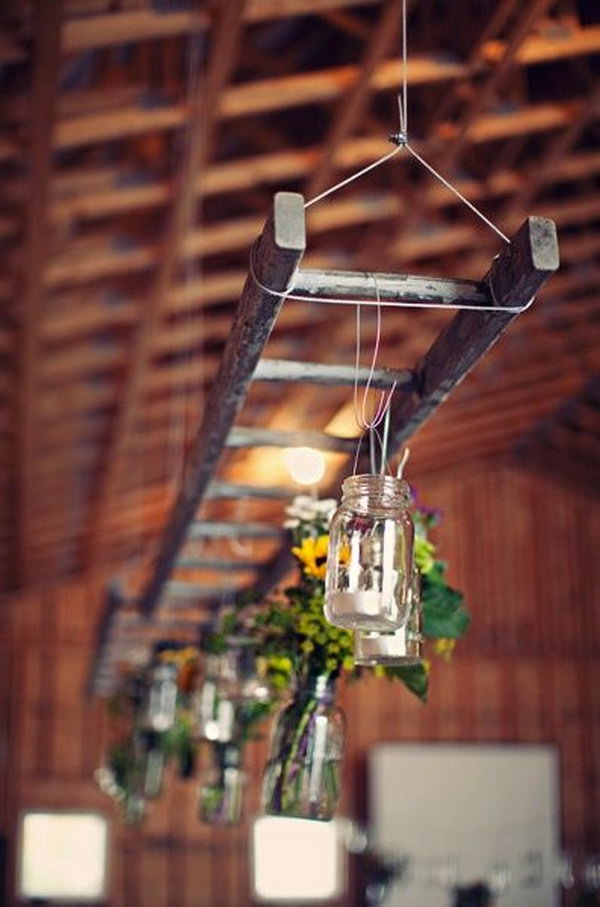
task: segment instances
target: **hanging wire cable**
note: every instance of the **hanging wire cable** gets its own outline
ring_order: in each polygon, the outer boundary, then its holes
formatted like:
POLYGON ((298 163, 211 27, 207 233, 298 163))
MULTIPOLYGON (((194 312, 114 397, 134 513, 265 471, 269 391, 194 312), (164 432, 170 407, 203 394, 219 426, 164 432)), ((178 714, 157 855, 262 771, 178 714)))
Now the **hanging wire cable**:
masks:
MULTIPOLYGON (((402 24, 401 53, 401 87, 397 96, 399 113, 399 132, 391 135, 390 139, 396 146, 393 150, 355 173, 333 185, 305 203, 305 210, 321 201, 392 159, 404 149, 425 169, 499 237, 508 244, 511 240, 488 217, 437 170, 410 144, 408 133, 408 51, 407 28, 407 7, 406 0, 402 0, 401 14, 402 24)), ((286 299, 297 301, 337 304, 366 305, 382 305, 407 308, 429 308, 433 309, 483 311, 518 314, 527 310, 534 301, 533 297, 522 306, 503 307, 499 305, 493 285, 493 270, 488 285, 493 304, 487 305, 475 305, 463 303, 427 303, 404 300, 375 302, 371 299, 343 299, 335 297, 305 295, 293 292, 294 286, 293 281, 285 291, 277 291, 265 285, 257 278, 252 253, 249 262, 250 273, 256 285, 268 293, 286 299)))

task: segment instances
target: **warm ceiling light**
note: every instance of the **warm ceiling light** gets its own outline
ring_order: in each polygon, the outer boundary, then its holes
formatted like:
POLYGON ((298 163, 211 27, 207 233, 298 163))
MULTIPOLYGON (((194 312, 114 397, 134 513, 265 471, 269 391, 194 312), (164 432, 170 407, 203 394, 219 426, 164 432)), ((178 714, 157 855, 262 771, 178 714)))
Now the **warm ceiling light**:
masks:
POLYGON ((283 449, 281 456, 293 480, 300 485, 309 486, 315 486, 322 480, 325 473, 326 464, 324 455, 319 451, 309 447, 296 447, 283 449))

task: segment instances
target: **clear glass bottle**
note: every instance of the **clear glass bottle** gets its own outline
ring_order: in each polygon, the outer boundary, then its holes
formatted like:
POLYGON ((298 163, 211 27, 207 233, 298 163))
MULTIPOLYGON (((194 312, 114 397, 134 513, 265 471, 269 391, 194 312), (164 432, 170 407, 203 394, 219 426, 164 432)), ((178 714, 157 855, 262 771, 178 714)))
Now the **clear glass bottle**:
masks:
POLYGON ((144 799, 154 799, 160 796, 162 791, 163 777, 165 765, 165 756, 161 740, 162 735, 154 731, 142 731, 137 736, 135 748, 137 761, 139 766, 140 782, 144 799))
POLYGON ((151 666, 149 673, 147 690, 142 722, 144 728, 161 733, 170 729, 175 722, 177 705, 178 689, 177 683, 178 671, 177 666, 173 664, 160 662, 151 666))
POLYGON ((239 823, 243 816, 246 781, 246 775, 242 767, 242 749, 233 743, 221 744, 216 742, 209 747, 210 763, 201 776, 198 805, 200 819, 208 824, 231 825, 239 823))
POLYGON ((206 655, 204 677, 197 692, 195 709, 197 733, 200 738, 213 742, 226 743, 233 738, 235 731, 235 706, 232 693, 231 670, 229 652, 217 655, 212 654, 206 655))
POLYGON ((341 788, 341 770, 344 750, 345 720, 342 712, 335 704, 335 680, 329 675, 319 675, 309 678, 301 684, 291 701, 276 718, 263 783, 263 809, 267 814, 329 821, 335 813, 341 788))
POLYGON ((227 651, 218 655, 210 654, 206 657, 204 678, 198 690, 196 711, 199 736, 210 741, 225 743, 236 737, 240 709, 246 704, 254 702, 267 702, 271 696, 271 692, 265 679, 257 674, 255 645, 252 638, 237 636, 227 638, 227 651))
POLYGON ((409 666, 417 664, 421 661, 421 647, 423 639, 421 632, 422 610, 420 595, 420 572, 414 568, 409 589, 409 609, 407 618, 400 629, 390 632, 366 631, 356 631, 354 638, 354 661, 356 665, 365 666, 385 665, 383 666, 409 666))
POLYGON ((324 608, 327 619, 334 625, 348 629, 387 632, 399 629, 406 622, 410 605, 409 594, 413 563, 414 526, 409 512, 410 492, 407 482, 394 477, 377 475, 360 475, 347 478, 342 485, 342 501, 331 521, 325 588, 324 608))

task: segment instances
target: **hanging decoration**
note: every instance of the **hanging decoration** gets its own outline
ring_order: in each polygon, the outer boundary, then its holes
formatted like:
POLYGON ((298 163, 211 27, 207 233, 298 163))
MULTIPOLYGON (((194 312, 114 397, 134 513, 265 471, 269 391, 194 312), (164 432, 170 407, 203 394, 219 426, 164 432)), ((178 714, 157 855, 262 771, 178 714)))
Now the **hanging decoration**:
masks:
POLYGON ((175 762, 181 777, 189 777, 195 771, 196 747, 192 732, 191 709, 191 694, 197 671, 198 649, 194 647, 183 647, 170 643, 161 643, 155 647, 151 663, 144 671, 134 670, 124 678, 120 690, 108 701, 114 733, 103 765, 95 771, 95 779, 101 790, 114 800, 123 821, 129 824, 139 823, 146 813, 149 800, 157 798, 162 792, 164 775, 167 764, 175 762))
MULTIPOLYGON (((335 525, 336 501, 318 501, 308 496, 299 496, 287 510, 294 543, 292 550, 301 568, 299 584, 286 590, 283 596, 270 598, 256 621, 268 667, 289 675, 290 701, 280 712, 276 720, 263 785, 263 807, 266 813, 326 820, 334 815, 339 795, 345 724, 335 705, 335 689, 342 676, 360 678, 363 670, 353 657, 355 642, 352 632, 329 623, 324 614, 325 584, 331 528, 335 525)), ((461 594, 446 584, 443 563, 435 559, 435 549, 427 534, 438 518, 434 512, 420 510, 415 518, 414 562, 422 580, 423 634, 433 638, 434 648, 449 649, 448 639, 455 640, 467 630, 469 619, 461 594)), ((423 700, 427 697, 429 667, 426 661, 415 658, 403 660, 370 660, 376 675, 400 682, 423 700)), ((334 548, 336 563, 349 564, 350 553, 344 550, 347 540, 334 548)), ((412 522, 410 536, 409 588, 414 596, 412 522)), ((407 601, 404 617, 410 627, 415 607, 414 597, 407 601)))
POLYGON ((413 564, 413 523, 409 513, 410 491, 407 482, 394 477, 382 475, 361 475, 348 477, 342 485, 342 501, 332 518, 326 571, 324 604, 326 617, 334 625, 356 630, 393 631, 405 626, 410 606, 410 592, 413 564))
POLYGON ((235 608, 223 612, 213 630, 204 636, 202 645, 205 655, 205 674, 195 696, 195 725, 198 737, 202 740, 205 763, 200 780, 198 795, 199 818, 207 823, 232 825, 240 822, 243 816, 247 776, 243 765, 245 748, 248 741, 258 736, 260 726, 273 710, 277 697, 266 677, 265 661, 257 658, 254 638, 250 633, 253 629, 253 613, 257 606, 246 604, 243 609, 235 608))

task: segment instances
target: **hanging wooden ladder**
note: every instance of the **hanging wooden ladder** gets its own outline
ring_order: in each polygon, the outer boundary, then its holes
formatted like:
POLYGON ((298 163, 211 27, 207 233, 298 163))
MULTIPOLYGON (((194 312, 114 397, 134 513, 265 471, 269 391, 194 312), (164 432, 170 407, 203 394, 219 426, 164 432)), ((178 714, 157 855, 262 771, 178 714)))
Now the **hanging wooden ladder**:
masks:
MULTIPOLYGON (((409 302, 424 306, 461 304, 461 308, 413 370, 378 369, 370 386, 377 388, 397 387, 391 404, 388 456, 392 456, 425 421, 501 335, 518 313, 558 267, 558 250, 555 224, 546 218, 528 217, 511 241, 494 260, 481 282, 394 274, 371 274, 299 268, 306 245, 304 196, 296 193, 282 192, 275 195, 273 210, 252 250, 253 271, 247 278, 218 372, 205 405, 204 414, 191 447, 181 488, 167 523, 149 581, 139 601, 138 624, 141 628, 153 618, 160 603, 218 598, 217 588, 168 581, 176 568, 194 566, 225 572, 254 568, 257 572, 252 588, 260 595, 269 590, 291 564, 282 531, 268 524, 197 521, 202 499, 226 497, 290 498, 289 489, 234 485, 213 479, 224 448, 307 446, 354 455, 356 440, 309 431, 291 432, 233 426, 252 381, 308 382, 323 385, 352 385, 356 377, 354 367, 260 358, 281 307, 286 289, 293 285, 294 295, 377 301, 375 286, 382 302, 409 302), (281 539, 280 551, 267 565, 193 558, 180 553, 189 539, 233 537, 238 535, 281 539), (492 306, 494 311, 476 311, 481 306, 492 306)), ((106 693, 114 680, 111 669, 120 611, 113 594, 108 605, 90 679, 91 690, 106 693)), ((360 369, 358 383, 365 384, 369 369, 360 369)))

